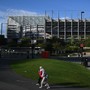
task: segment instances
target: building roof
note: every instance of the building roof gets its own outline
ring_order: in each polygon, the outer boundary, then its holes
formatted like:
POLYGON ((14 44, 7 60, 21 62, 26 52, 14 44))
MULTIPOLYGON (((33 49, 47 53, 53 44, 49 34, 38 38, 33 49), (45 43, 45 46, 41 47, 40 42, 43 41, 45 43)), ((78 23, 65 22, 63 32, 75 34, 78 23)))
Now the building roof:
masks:
POLYGON ((45 19, 49 19, 49 17, 47 16, 9 16, 9 18, 13 19, 13 20, 21 25, 26 25, 24 26, 29 25, 36 25, 34 26, 39 25, 44 25, 45 23, 45 19))

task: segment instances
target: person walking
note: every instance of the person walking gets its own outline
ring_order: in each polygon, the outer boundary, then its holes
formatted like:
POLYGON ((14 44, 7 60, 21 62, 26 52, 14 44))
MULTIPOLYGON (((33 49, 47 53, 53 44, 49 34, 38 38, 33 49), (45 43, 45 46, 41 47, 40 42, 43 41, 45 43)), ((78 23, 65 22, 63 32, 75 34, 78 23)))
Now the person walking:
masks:
POLYGON ((41 83, 39 88, 42 88, 44 83, 45 85, 45 87, 46 85, 48 90, 50 87, 47 81, 48 77, 48 75, 42 67, 41 65, 40 68, 40 77, 42 78, 41 83))
POLYGON ((42 78, 41 75, 41 70, 39 70, 43 67, 41 65, 39 68, 38 74, 39 76, 38 81, 36 85, 40 85, 41 83, 42 78))

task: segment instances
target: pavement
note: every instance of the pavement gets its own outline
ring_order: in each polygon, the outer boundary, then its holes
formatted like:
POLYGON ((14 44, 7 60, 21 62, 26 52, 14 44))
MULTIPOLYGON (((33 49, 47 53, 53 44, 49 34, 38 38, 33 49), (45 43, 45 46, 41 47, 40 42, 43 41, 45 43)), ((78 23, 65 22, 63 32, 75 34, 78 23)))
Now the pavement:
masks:
MULTIPOLYGON (((11 61, 9 58, 8 60, 6 59, 7 60, 3 59, 1 60, 0 61, 0 90, 46 90, 46 87, 42 87, 44 88, 40 89, 39 86, 36 86, 37 81, 34 81, 30 79, 23 77, 22 76, 17 74, 13 71, 11 71, 13 70, 9 67, 8 62, 12 62, 11 61)), ((85 88, 81 87, 73 87, 60 85, 56 86, 58 85, 50 85, 51 89, 50 87, 50 90, 90 90, 90 88, 87 88, 83 87, 85 88)))

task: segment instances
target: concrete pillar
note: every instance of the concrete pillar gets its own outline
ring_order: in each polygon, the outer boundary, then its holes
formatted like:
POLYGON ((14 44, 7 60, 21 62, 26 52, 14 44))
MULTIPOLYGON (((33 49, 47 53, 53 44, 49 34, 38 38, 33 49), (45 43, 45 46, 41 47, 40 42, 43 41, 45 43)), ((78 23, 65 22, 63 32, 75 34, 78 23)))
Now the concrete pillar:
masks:
POLYGON ((73 18, 71 21, 71 39, 73 36, 72 30, 73 28, 73 18))
POLYGON ((51 37, 53 37, 53 31, 52 33, 53 27, 53 19, 51 19, 51 37))
POLYGON ((66 20, 65 18, 64 27, 64 40, 66 40, 66 20))
POLYGON ((78 21, 78 40, 80 38, 79 31, 79 18, 78 21))
POLYGON ((59 38, 60 37, 59 35, 60 27, 59 29, 60 22, 59 24, 60 21, 58 17, 58 33, 57 37, 59 38))
POLYGON ((84 25, 84 39, 86 39, 86 20, 85 18, 84 25))

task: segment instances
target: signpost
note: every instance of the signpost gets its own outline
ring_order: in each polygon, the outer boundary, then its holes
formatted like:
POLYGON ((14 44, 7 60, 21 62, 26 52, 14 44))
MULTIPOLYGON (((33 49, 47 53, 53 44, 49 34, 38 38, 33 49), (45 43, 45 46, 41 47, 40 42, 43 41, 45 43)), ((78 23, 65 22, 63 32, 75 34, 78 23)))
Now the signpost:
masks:
POLYGON ((84 44, 82 43, 81 42, 80 47, 81 59, 81 64, 83 64, 83 50, 84 44))

